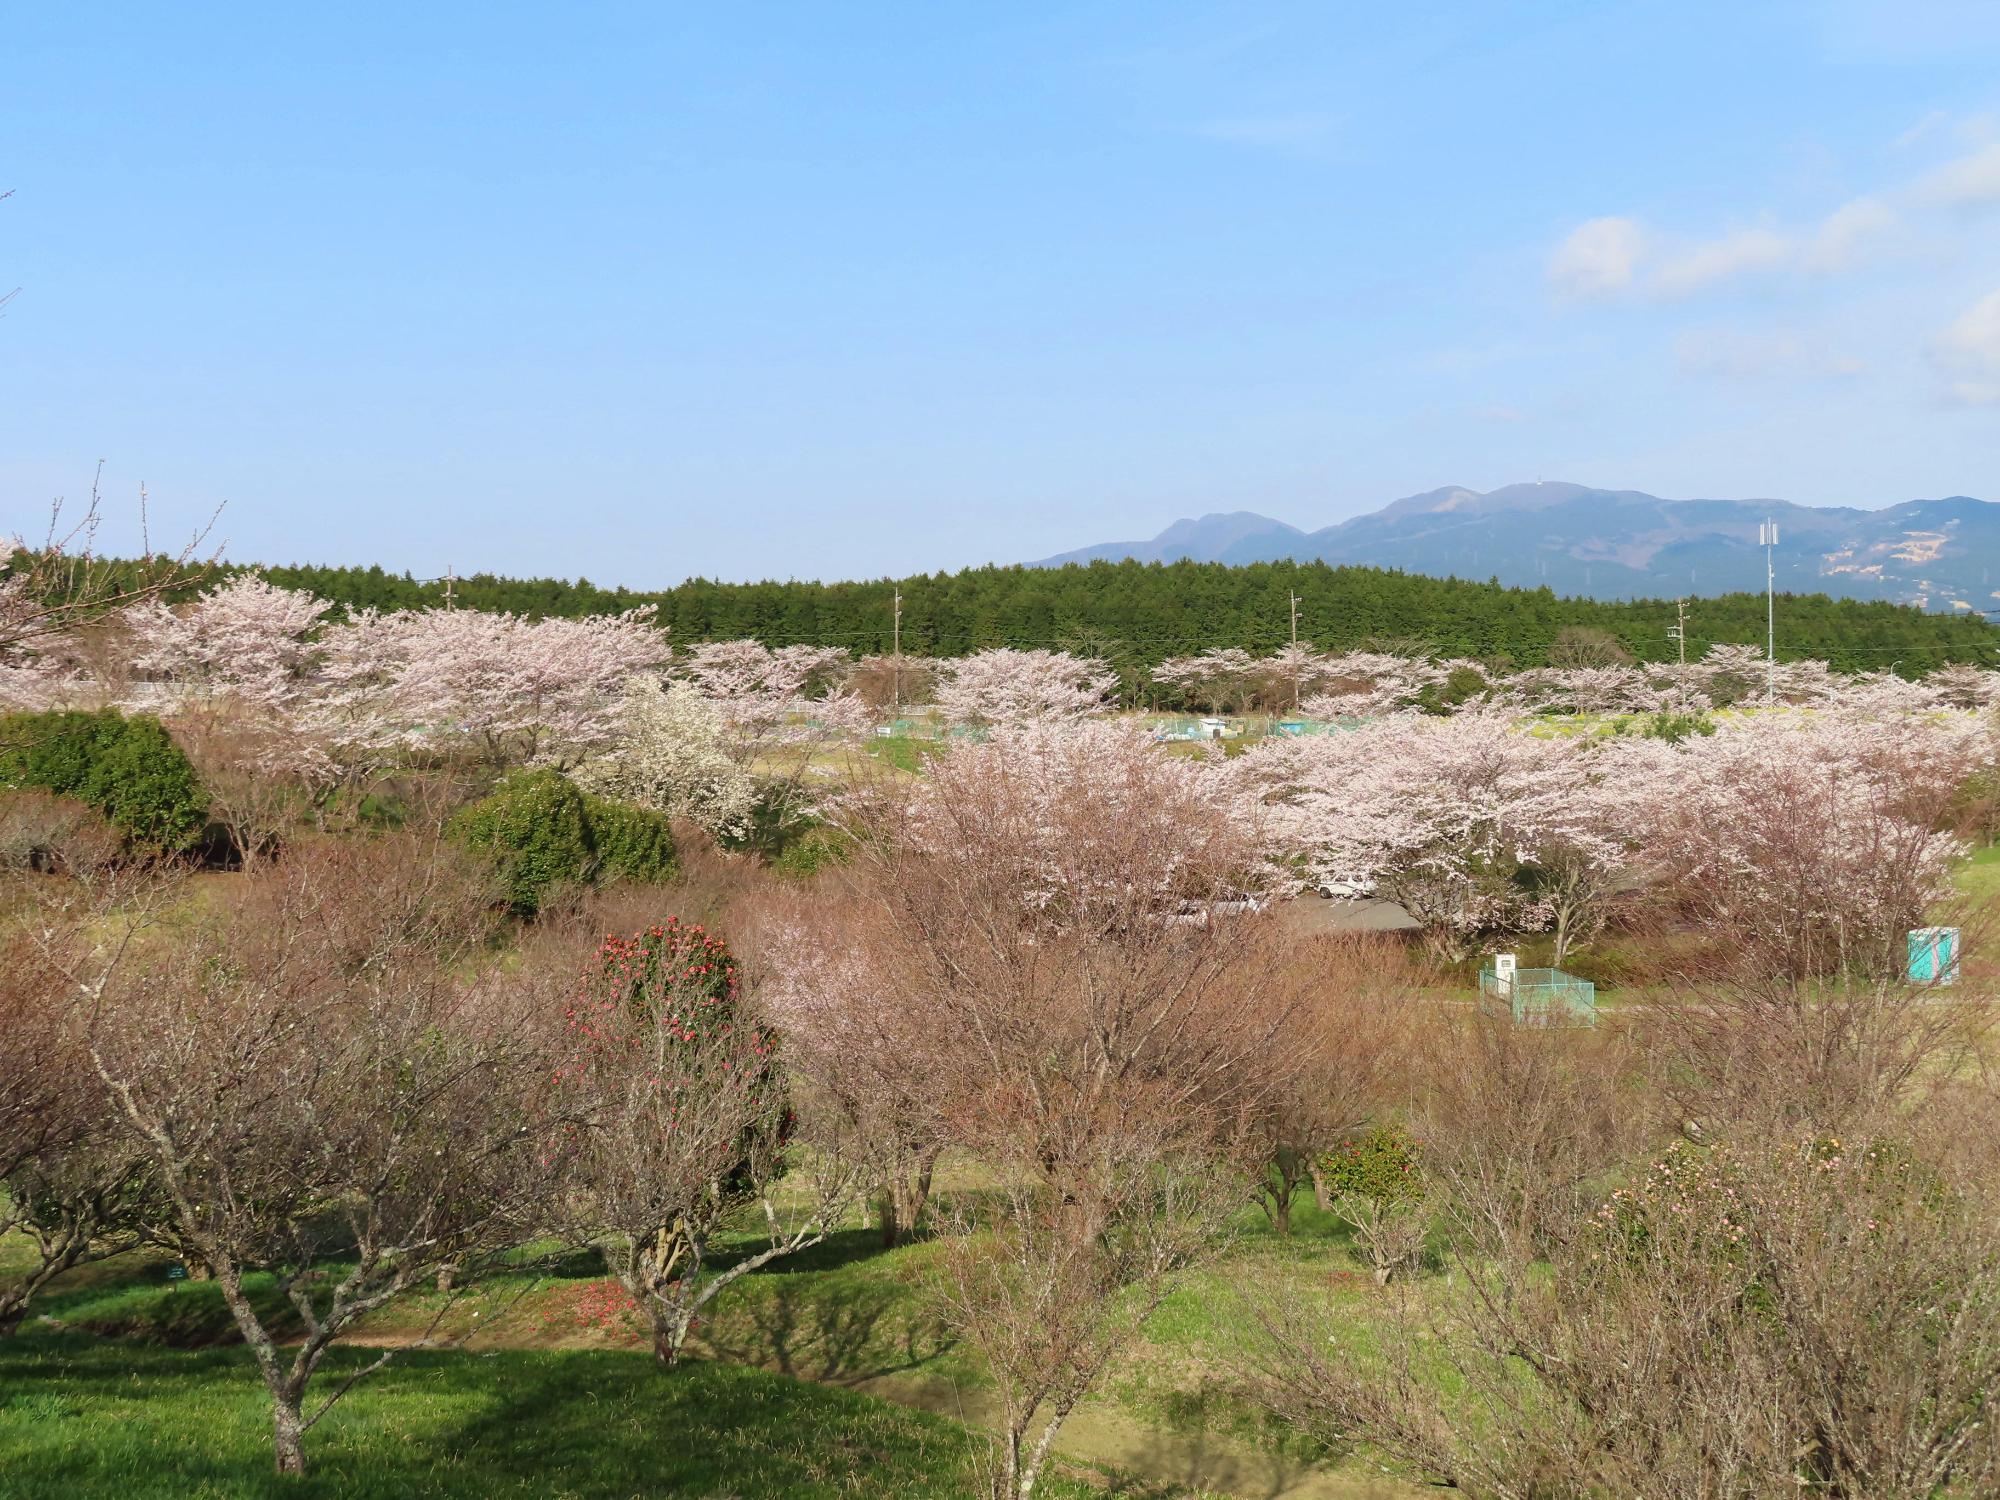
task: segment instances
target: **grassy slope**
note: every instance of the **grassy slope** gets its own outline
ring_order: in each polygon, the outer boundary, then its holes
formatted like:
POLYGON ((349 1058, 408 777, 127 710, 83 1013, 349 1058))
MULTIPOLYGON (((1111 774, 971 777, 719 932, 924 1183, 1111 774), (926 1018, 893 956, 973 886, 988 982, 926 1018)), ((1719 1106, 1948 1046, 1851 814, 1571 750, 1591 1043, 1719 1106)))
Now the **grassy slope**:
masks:
MULTIPOLYGON (((789 1264, 739 1281, 698 1333, 698 1352, 717 1362, 660 1377, 595 1265, 579 1257, 540 1278, 487 1285, 451 1314, 453 1326, 480 1331, 467 1349, 424 1354, 355 1389, 307 1444, 322 1473, 414 1494, 655 1494, 672 1478, 689 1495, 838 1494, 852 1476, 842 1456, 856 1443, 888 1454, 858 1494, 968 1494, 972 1425, 991 1424, 994 1395, 971 1353, 953 1344, 923 1295, 936 1247, 920 1243, 881 1253, 874 1234, 855 1228, 789 1264), (589 1432, 589 1412, 615 1432, 700 1427, 699 1449, 724 1455, 713 1477, 682 1468, 683 1454, 589 1432), (737 1375, 751 1429, 726 1442, 703 1426, 737 1420, 709 1394, 737 1375), (597 1464, 602 1444, 606 1487, 548 1488, 560 1459, 597 1464), (403 1452, 385 1460, 368 1434, 393 1430, 403 1452), (462 1490, 441 1455, 467 1447, 462 1490), (817 1451, 830 1489, 801 1487, 817 1451), (525 1475, 516 1489, 491 1480, 493 1475, 525 1475), (795 1430, 797 1446, 770 1445, 795 1430)), ((213 1285, 165 1281, 165 1260, 147 1253, 78 1271, 37 1305, 46 1322, 0 1355, 0 1476, 19 1474, 24 1494, 255 1494, 267 1457, 261 1392, 213 1285), (211 1448, 228 1457, 208 1490, 190 1455, 211 1448), (125 1477, 156 1463, 174 1480, 134 1490, 125 1477)), ((1225 1493, 1330 1500, 1401 1494, 1362 1464, 1333 1462, 1265 1423, 1232 1394, 1234 1356, 1252 1321, 1240 1287, 1346 1301, 1370 1295, 1339 1231, 1306 1203, 1293 1241, 1280 1241, 1250 1209, 1228 1256, 1160 1308, 1143 1343, 1113 1369, 1105 1392, 1074 1416, 1062 1447, 1077 1473, 1122 1475, 1113 1492, 1131 1494, 1225 1493)), ((436 1304, 420 1294, 373 1322, 363 1337, 393 1344, 417 1333, 436 1304)))
MULTIPOLYGON (((409 1353, 355 1390, 307 1437, 312 1476, 282 1490, 288 1496, 535 1497, 618 1500, 639 1496, 735 1497, 739 1500, 851 1496, 957 1497, 976 1487, 971 1436, 955 1423, 859 1396, 740 1367, 697 1363, 663 1376, 641 1354, 583 1350, 502 1350, 483 1354, 409 1353)), ((117 1496, 119 1500, 223 1500, 272 1493, 268 1417, 255 1371, 244 1349, 176 1350, 68 1336, 37 1335, 0 1345, 0 1498, 117 1496)), ((335 1375, 368 1358, 367 1351, 340 1351, 328 1362, 335 1375)), ((1072 1498, 1086 1491, 1060 1480, 1051 1493, 1072 1498)))

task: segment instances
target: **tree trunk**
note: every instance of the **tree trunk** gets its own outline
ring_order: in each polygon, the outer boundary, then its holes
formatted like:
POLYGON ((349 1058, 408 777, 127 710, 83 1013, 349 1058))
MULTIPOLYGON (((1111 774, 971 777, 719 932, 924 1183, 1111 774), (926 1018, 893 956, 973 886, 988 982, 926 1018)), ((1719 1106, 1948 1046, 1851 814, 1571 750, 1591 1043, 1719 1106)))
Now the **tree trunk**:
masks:
POLYGON ((905 1177, 901 1172, 892 1172, 883 1184, 880 1205, 883 1248, 893 1248, 915 1229, 928 1200, 936 1157, 935 1151, 918 1154, 912 1175, 905 1177))
POLYGON ((673 1320, 655 1318, 653 1326, 653 1344, 656 1363, 662 1368, 670 1368, 676 1364, 686 1330, 673 1320))
POLYGON ((306 1467, 303 1446, 303 1420, 299 1396, 286 1389, 274 1388, 270 1391, 273 1407, 275 1466, 278 1475, 305 1475, 306 1467))
POLYGON ((1315 1156, 1308 1161, 1308 1171, 1312 1181, 1316 1206, 1322 1212, 1331 1213, 1333 1206, 1333 1199, 1322 1164, 1315 1156))

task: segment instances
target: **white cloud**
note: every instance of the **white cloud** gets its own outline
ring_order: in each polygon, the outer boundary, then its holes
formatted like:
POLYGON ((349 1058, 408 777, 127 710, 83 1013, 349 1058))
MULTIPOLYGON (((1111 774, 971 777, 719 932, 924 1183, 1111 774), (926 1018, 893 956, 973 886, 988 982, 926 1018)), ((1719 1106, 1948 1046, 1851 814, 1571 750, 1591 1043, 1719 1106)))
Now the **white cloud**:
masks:
POLYGON ((1245 147, 1280 150, 1293 150, 1317 146, 1332 140, 1342 122, 1339 117, 1313 113, 1226 118, 1208 121, 1194 127, 1194 134, 1210 140, 1245 147))
POLYGON ((1675 360, 1684 374, 1710 378, 1750 380, 1786 377, 1850 378, 1866 372, 1866 361, 1830 349, 1822 340, 1790 331, 1746 331, 1728 328, 1690 329, 1677 337, 1674 344, 1675 360))
POLYGON ((1930 135, 1950 122, 1950 116, 1943 109, 1931 109, 1889 143, 1893 150, 1905 149, 1930 135))
POLYGON ((1965 207, 2000 202, 2000 142, 1994 142, 1968 155, 1934 170, 1921 179, 1916 186, 1916 195, 1924 201, 1954 207, 1965 207))
POLYGON ((1598 218, 1581 225, 1559 246, 1549 264, 1549 279, 1561 290, 1575 295, 1606 296, 1638 290, 1679 298, 1745 277, 1778 272, 1833 275, 1857 269, 1902 227, 1901 217, 1889 203, 1874 197, 1858 197, 1840 206, 1809 230, 1795 234, 1768 227, 1743 228, 1708 240, 1666 241, 1629 217, 1598 218))
POLYGON ((1876 198, 1862 197, 1851 200, 1826 217, 1802 250, 1801 263, 1806 269, 1825 274, 1851 270, 1868 257, 1868 253, 1900 228, 1901 217, 1887 204, 1876 198))
POLYGON ((1656 288, 1671 295, 1681 295, 1746 274, 1780 268, 1794 259, 1798 249, 1791 238, 1768 229, 1747 229, 1687 247, 1662 264, 1652 278, 1656 288))
POLYGON ((1959 403, 1977 405, 2000 405, 2000 289, 1978 300, 1935 339, 1930 354, 1945 382, 1946 396, 1959 403))
POLYGON ((1606 296, 1631 288, 1646 250, 1644 231, 1634 219, 1623 217, 1599 217, 1577 227, 1556 250, 1548 266, 1548 279, 1560 291, 1573 296, 1606 296))

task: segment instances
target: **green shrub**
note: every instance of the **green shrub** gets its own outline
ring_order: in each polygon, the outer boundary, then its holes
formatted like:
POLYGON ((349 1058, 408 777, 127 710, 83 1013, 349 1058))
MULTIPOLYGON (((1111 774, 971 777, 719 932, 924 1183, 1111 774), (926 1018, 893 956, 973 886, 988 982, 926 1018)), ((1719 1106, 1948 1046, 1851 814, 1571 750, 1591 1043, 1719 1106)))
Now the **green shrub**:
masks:
POLYGON ((469 847, 496 855, 501 864, 511 906, 522 915, 534 915, 556 883, 584 884, 608 877, 655 883, 672 878, 677 871, 676 852, 668 820, 651 810, 585 794, 559 772, 547 769, 515 775, 486 797, 460 810, 451 821, 450 832, 469 847))
POLYGON ((1716 733, 1716 726, 1706 714, 1698 712, 1679 712, 1660 710, 1643 720, 1640 732, 1642 736, 1662 739, 1670 743, 1678 744, 1694 736, 1710 736, 1716 733))
POLYGON ((790 878, 806 878, 831 865, 845 864, 852 856, 852 839, 838 829, 822 824, 813 824, 790 839, 771 861, 770 867, 777 874, 790 878))
POLYGON ((586 822, 593 843, 597 877, 626 879, 646 883, 660 883, 672 879, 678 871, 676 848, 669 820, 663 814, 632 804, 588 795, 585 800, 586 822))
POLYGON ((1379 1205, 1410 1203, 1423 1195, 1417 1149, 1419 1144, 1402 1127, 1379 1125, 1325 1153, 1322 1164, 1329 1192, 1337 1197, 1352 1196, 1379 1205))
POLYGON ((594 857, 584 795, 565 777, 552 769, 514 776, 488 796, 459 810, 451 820, 450 831, 469 847, 495 855, 501 865, 510 904, 523 915, 533 915, 555 883, 588 881, 594 873, 594 857))
POLYGON ((61 712, 9 715, 0 720, 0 785, 41 789, 78 800, 103 814, 132 847, 151 853, 179 853, 191 847, 207 823, 206 797, 190 762, 157 719, 146 716, 124 716, 110 709, 94 712, 61 712))

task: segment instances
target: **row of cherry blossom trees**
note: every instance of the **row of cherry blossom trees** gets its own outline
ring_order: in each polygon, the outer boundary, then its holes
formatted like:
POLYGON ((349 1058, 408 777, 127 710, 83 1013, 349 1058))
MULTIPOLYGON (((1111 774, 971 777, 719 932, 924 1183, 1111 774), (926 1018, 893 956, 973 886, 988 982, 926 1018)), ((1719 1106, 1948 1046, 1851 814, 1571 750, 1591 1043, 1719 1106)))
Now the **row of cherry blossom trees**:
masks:
POLYGON ((1347 734, 1266 740, 1222 771, 1260 823, 1267 851, 1300 882, 1375 891, 1405 907, 1440 954, 1455 958, 1483 933, 1552 930, 1557 961, 1601 928, 1610 898, 1624 887, 1664 884, 1746 941, 1769 942, 1771 961, 1792 972, 1862 958, 1872 968, 1893 967, 1893 944, 1947 888, 1949 859, 1961 849, 1953 828, 1953 803, 1969 780, 1995 761, 1991 724, 1967 710, 1885 713, 1791 711, 1729 719, 1677 742, 1654 736, 1568 734, 1490 708, 1446 717, 1404 713, 1376 719, 1347 734))
POLYGON ((1294 708, 1319 718, 1367 717, 1409 707, 1438 713, 1458 708, 1585 714, 1693 712, 1740 704, 1819 705, 1891 710, 1934 706, 1981 707, 2000 699, 2000 672, 1964 664, 1946 666, 1917 681, 1889 671, 1841 676, 1816 659, 1768 664, 1760 647, 1724 644, 1691 663, 1581 662, 1511 673, 1468 659, 1433 659, 1417 651, 1320 652, 1299 644, 1261 658, 1231 647, 1168 660, 1154 670, 1154 679, 1194 702, 1220 711, 1245 711, 1253 704, 1294 708))
POLYGON ((565 620, 443 609, 335 616, 327 601, 241 573, 191 603, 169 606, 153 595, 76 620, 21 645, 0 683, 0 708, 112 707, 157 715, 176 730, 241 850, 253 851, 300 796, 316 805, 390 767, 456 765, 490 777, 524 765, 554 765, 592 787, 729 835, 742 834, 760 800, 793 803, 813 746, 853 736, 871 725, 875 713, 841 683, 851 663, 843 650, 807 647, 767 648, 754 641, 703 643, 677 654, 646 612, 565 620))
MULTIPOLYGON (((0 693, 12 708, 106 701, 177 712, 223 700, 281 721, 293 739, 332 756, 415 749, 482 756, 498 765, 539 758, 574 763, 616 740, 629 678, 653 670, 687 681, 752 755, 779 743, 869 727, 890 707, 930 708, 950 724, 1000 725, 1070 718, 1106 710, 1119 678, 1105 661, 1061 651, 994 649, 931 663, 852 658, 841 647, 769 646, 750 640, 699 643, 673 654, 645 610, 579 619, 544 619, 466 610, 362 611, 337 619, 329 602, 240 573, 190 604, 169 606, 153 593, 22 635, 10 651, 0 693)), ((1301 642, 1264 657, 1228 647, 1161 662, 1152 679, 1186 701, 1222 711, 1288 707, 1322 718, 1368 717, 1407 708, 1573 713, 1684 712, 1759 702, 1882 709, 1985 706, 2000 696, 2000 671, 1955 664, 1914 682, 1889 672, 1841 676, 1813 660, 1766 664, 1758 647, 1719 644, 1693 664, 1635 663, 1578 656, 1567 664, 1511 674, 1470 659, 1432 659, 1416 648, 1328 653, 1301 642)))

